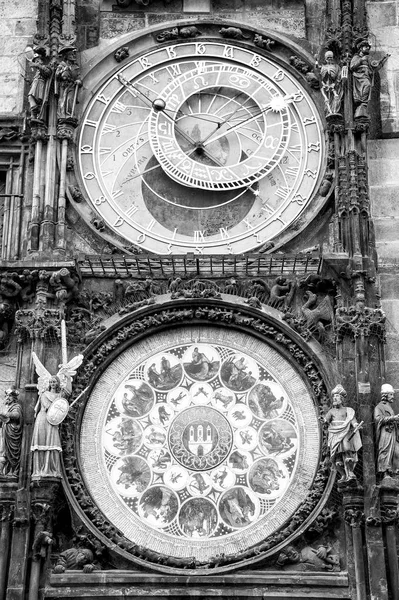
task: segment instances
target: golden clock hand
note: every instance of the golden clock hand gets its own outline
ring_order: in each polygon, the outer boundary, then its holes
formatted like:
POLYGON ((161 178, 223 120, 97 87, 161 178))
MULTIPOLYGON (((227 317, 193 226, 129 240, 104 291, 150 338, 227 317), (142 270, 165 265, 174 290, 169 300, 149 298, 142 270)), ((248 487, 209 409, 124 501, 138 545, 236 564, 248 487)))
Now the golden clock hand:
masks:
POLYGON ((202 143, 197 142, 188 134, 183 130, 179 126, 174 119, 164 112, 165 117, 173 123, 175 130, 179 132, 182 137, 192 145, 194 146, 187 156, 190 156, 193 152, 197 151, 199 155, 205 154, 208 158, 214 162, 217 166, 224 167, 225 165, 221 162, 207 150, 203 147, 202 143))
POLYGON ((141 177, 149 172, 161 167, 161 166, 158 162, 158 164, 151 167, 147 169, 142 172, 140 172, 133 176, 128 179, 125 180, 126 182, 131 181, 139 177, 141 177))
MULTIPOLYGON (((157 99, 152 100, 146 96, 146 94, 139 89, 130 82, 120 75, 116 76, 120 82, 131 92, 131 88, 136 92, 137 92, 143 97, 147 104, 159 112, 167 112, 175 114, 176 116, 179 115, 190 117, 191 115, 180 110, 176 111, 172 111, 166 108, 166 105, 163 99, 155 98, 157 99)), ((217 123, 215 120, 203 117, 197 116, 194 118, 201 120, 217 123)), ((175 122, 175 118, 170 117, 170 115, 166 115, 174 122, 175 122)))
POLYGON ((295 101, 297 95, 289 95, 291 96, 279 97, 274 97, 271 102, 267 105, 260 111, 256 114, 240 122, 221 132, 215 137, 208 138, 206 142, 202 142, 202 145, 205 146, 223 137, 227 134, 232 132, 240 128, 243 124, 249 123, 253 121, 261 115, 270 110, 276 111, 280 111, 287 106, 289 102, 295 101))
MULTIPOLYGON (((206 136, 200 143, 200 144, 204 145, 213 135, 217 131, 225 124, 231 122, 231 116, 227 119, 220 122, 217 127, 206 136)), ((212 140, 212 143, 216 139, 218 139, 224 135, 228 132, 231 131, 232 127, 237 128, 248 121, 244 120, 235 125, 221 133, 221 134, 212 140)), ((263 108, 262 110, 253 115, 249 119, 253 120, 265 112, 263 108)), ((238 113, 236 109, 233 114, 238 113)))
MULTIPOLYGON (((232 112, 229 116, 228 118, 223 119, 219 122, 217 123, 217 127, 207 135, 201 143, 203 144, 223 125, 232 121, 233 117, 239 112, 244 109, 245 105, 248 101, 250 98, 248 97, 246 101, 232 112)), ((240 91, 240 92, 231 98, 227 104, 230 102, 235 101, 238 97, 244 93, 244 92, 240 91)), ((248 111, 248 107, 244 110, 248 111)))
POLYGON ((231 133, 243 126, 244 124, 248 124, 257 119, 261 115, 270 110, 271 110, 271 106, 266 106, 263 110, 240 122, 220 132, 216 137, 208 136, 202 143, 203 147, 223 137, 229 133, 231 133))
MULTIPOLYGON (((161 167, 160 163, 157 164, 147 169, 142 172, 138 173, 132 177, 125 181, 131 181, 148 173, 156 169, 161 167)), ((224 165, 214 157, 213 156, 206 153, 208 157, 209 158, 214 161, 217 165, 223 167, 224 165)), ((194 148, 186 155, 189 156, 194 153, 197 149, 198 148, 194 148)))
MULTIPOLYGON (((116 76, 120 82, 131 92, 130 88, 132 88, 143 96, 147 103, 152 106, 155 110, 162 111, 166 118, 167 118, 173 123, 175 130, 177 130, 184 139, 190 143, 194 147, 192 151, 186 156, 188 156, 198 149, 198 154, 204 154, 217 165, 223 167, 224 165, 215 157, 204 148, 202 148, 202 144, 198 144, 192 137, 179 127, 174 118, 167 114, 165 110, 161 105, 157 107, 153 104, 159 100, 152 101, 140 90, 120 75, 116 76)), ((133 179, 138 176, 136 176, 131 179, 133 179)), ((152 169, 157 167, 153 167, 152 169)))

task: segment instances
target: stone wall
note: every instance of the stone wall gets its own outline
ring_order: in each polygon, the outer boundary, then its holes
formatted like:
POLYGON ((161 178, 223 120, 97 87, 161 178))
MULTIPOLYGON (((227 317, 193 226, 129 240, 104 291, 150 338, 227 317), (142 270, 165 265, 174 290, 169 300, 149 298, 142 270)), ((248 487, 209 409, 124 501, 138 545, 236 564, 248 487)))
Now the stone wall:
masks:
POLYGON ((386 380, 399 390, 399 206, 398 202, 399 192, 399 139, 381 139, 369 141, 369 177, 372 214, 374 223, 378 261, 379 282, 381 287, 382 307, 387 316, 386 375, 386 380))
POLYGON ((398 24, 399 20, 399 0, 391 0, 385 1, 373 0, 366 3, 368 18, 368 25, 370 29, 370 41, 372 45, 372 50, 378 59, 386 53, 392 54, 380 72, 381 86, 381 106, 382 128, 383 134, 397 134, 399 131, 399 28, 398 24))
POLYGON ((26 46, 31 43, 32 37, 36 30, 37 4, 36 0, 21 0, 17 2, 0 1, 0 117, 17 115, 22 112, 25 68, 25 60, 24 51, 26 46))
MULTIPOLYGON (((386 375, 386 380, 399 390, 399 207, 398 203, 399 191, 399 139, 380 139, 369 142, 369 172, 370 194, 375 232, 378 261, 379 282, 381 287, 382 307, 387 316, 386 375)), ((386 53, 391 55, 380 72, 376 82, 380 84, 380 92, 382 131, 382 136, 394 138, 399 136, 399 0, 382 1, 374 0, 367 2, 368 20, 372 50, 378 59, 386 53)))
POLYGON ((305 19, 305 2, 296 0, 211 0, 171 0, 167 2, 163 0, 152 0, 148 6, 141 6, 133 0, 127 8, 121 8, 117 5, 115 0, 82 0, 77 6, 77 17, 80 48, 90 49, 98 44, 98 38, 104 42, 111 40, 118 36, 160 24, 180 20, 187 21, 201 19, 224 19, 234 21, 240 24, 274 30, 303 40, 306 36, 305 19))

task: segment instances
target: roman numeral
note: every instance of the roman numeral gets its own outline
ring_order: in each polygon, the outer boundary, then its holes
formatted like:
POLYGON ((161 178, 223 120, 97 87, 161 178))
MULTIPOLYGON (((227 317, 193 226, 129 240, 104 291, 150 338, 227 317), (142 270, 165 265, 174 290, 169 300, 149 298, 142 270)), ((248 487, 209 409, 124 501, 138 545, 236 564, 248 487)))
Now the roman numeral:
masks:
POLYGON ((126 106, 125 104, 119 101, 116 101, 113 106, 111 110, 111 112, 120 114, 121 113, 125 111, 127 107, 126 106))
POLYGON ((134 204, 131 205, 125 212, 126 216, 131 217, 138 211, 138 207, 134 204))
POLYGON ((198 243, 199 242, 205 242, 204 232, 200 230, 196 230, 195 232, 194 230, 194 242, 198 243))
POLYGON ((275 191, 275 194, 284 200, 286 200, 288 197, 291 190, 290 188, 284 186, 279 188, 275 191))
POLYGON ((296 178, 299 172, 299 167, 290 167, 285 170, 286 175, 296 178))
POLYGON ((173 76, 177 76, 181 75, 181 69, 179 64, 173 64, 168 67, 167 68, 168 72, 173 76))
POLYGON ((104 96, 102 93, 97 96, 96 100, 106 105, 108 105, 108 104, 110 100, 109 98, 104 96))
POLYGON ((228 233, 227 229, 222 227, 221 229, 220 227, 220 234, 222 239, 226 239, 230 237, 229 233, 228 233))
POLYGON ((112 132, 116 130, 116 126, 106 123, 105 123, 103 127, 103 131, 104 133, 108 133, 112 132))

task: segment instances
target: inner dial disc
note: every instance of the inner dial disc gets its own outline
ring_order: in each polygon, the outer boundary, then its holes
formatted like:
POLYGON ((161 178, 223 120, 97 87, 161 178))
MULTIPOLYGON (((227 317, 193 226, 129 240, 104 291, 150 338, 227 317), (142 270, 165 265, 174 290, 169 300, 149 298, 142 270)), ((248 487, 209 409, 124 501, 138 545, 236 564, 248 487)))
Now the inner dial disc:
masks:
POLYGON ((286 149, 289 138, 288 133, 290 119, 286 102, 275 86, 258 74, 242 67, 227 65, 210 65, 186 73, 175 79, 166 87, 161 96, 167 106, 165 111, 152 111, 150 116, 151 146, 163 169, 175 180, 190 187, 219 190, 240 188, 258 181, 277 165, 286 149), (223 109, 223 117, 219 116, 223 109))
POLYGON ((318 464, 320 438, 317 412, 302 380, 289 363, 270 346, 245 334, 225 329, 187 327, 174 332, 163 332, 148 338, 122 353, 99 379, 88 402, 83 419, 80 439, 83 472, 91 495, 107 518, 132 541, 153 551, 176 557, 196 556, 196 560, 206 562, 219 554, 233 555, 266 539, 290 517, 307 496, 318 464))

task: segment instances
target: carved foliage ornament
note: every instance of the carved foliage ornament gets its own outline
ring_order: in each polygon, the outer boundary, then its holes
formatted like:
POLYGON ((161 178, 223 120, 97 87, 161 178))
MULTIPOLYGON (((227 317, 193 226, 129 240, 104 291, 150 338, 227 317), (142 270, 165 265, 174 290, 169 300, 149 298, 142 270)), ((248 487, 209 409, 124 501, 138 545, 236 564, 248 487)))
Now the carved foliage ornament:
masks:
MULTIPOLYGON (((82 402, 71 411, 63 426, 62 434, 65 468, 70 487, 78 504, 84 512, 87 519, 112 542, 132 555, 156 564, 160 568, 164 567, 191 568, 213 568, 231 566, 242 560, 271 554, 279 548, 313 512, 319 503, 325 491, 330 472, 326 464, 326 443, 322 444, 322 461, 315 477, 312 488, 306 493, 303 501, 292 516, 288 525, 284 522, 270 535, 255 544, 249 544, 241 551, 232 553, 216 552, 202 560, 198 557, 171 556, 165 549, 152 547, 146 548, 125 536, 121 531, 107 520, 88 494, 80 472, 80 466, 76 459, 77 453, 75 434, 75 423, 78 416, 84 409, 82 402)), ((74 392, 77 395, 95 380, 99 373, 99 366, 115 355, 124 343, 136 341, 145 334, 165 325, 179 325, 192 324, 193 320, 210 325, 232 325, 273 341, 273 345, 281 348, 286 355, 290 355, 309 383, 318 404, 322 405, 326 400, 326 390, 320 371, 310 357, 291 339, 283 332, 270 325, 262 318, 253 317, 250 312, 214 305, 211 299, 208 305, 199 307, 191 306, 167 308, 155 314, 154 309, 148 309, 147 315, 139 317, 118 329, 114 329, 111 337, 87 355, 82 373, 78 375, 74 392)), ((167 371, 171 377, 178 374, 170 358, 161 356, 159 362, 147 377, 152 387, 161 385, 167 371)), ((189 441, 180 448, 177 435, 175 437, 174 452, 181 471, 185 469, 187 460, 191 460, 189 441)), ((236 442, 236 434, 225 419, 223 444, 227 445, 223 452, 231 452, 230 445, 236 442)), ((209 453, 205 447, 196 453, 197 461, 216 460, 217 448, 213 448, 209 453)), ((230 505, 239 504, 241 496, 251 496, 254 490, 246 490, 244 484, 238 486, 241 495, 231 500, 230 505)), ((202 473, 200 464, 197 478, 191 482, 194 487, 200 487, 207 475, 202 473)), ((207 392, 207 386, 212 384, 205 381, 193 383, 201 393, 207 392)), ((157 517, 149 509, 151 502, 147 502, 144 519, 150 520, 157 517)), ((186 427, 183 412, 180 417, 174 421, 176 428, 186 427)), ((155 426, 151 443, 156 444, 161 433, 155 426)), ((207 499, 200 494, 198 502, 213 504, 212 498, 207 499)), ((141 486, 148 485, 145 468, 143 469, 141 486)), ((126 469, 122 467, 117 473, 119 479, 124 478, 126 469)), ((195 407, 187 410, 197 410, 196 419, 200 421, 203 415, 199 414, 200 410, 195 407)), ((143 463, 147 460, 143 455, 135 459, 138 467, 138 461, 143 463)), ((157 415, 161 421, 168 418, 168 414, 157 415)), ((186 532, 183 537, 199 537, 186 532)), ((187 498, 182 504, 189 510, 187 498)), ((133 496, 129 501, 133 506, 135 501, 133 496)), ((143 390, 145 402, 149 400, 143 390)), ((226 499, 225 514, 229 504, 226 499)), ((226 377, 221 370, 220 378, 226 377)), ((159 392, 168 395, 168 390, 159 392)), ((221 513, 223 518, 223 508, 221 504, 221 513)), ((212 423, 209 428, 212 433, 212 423)))

